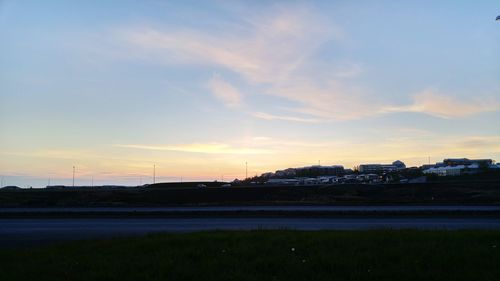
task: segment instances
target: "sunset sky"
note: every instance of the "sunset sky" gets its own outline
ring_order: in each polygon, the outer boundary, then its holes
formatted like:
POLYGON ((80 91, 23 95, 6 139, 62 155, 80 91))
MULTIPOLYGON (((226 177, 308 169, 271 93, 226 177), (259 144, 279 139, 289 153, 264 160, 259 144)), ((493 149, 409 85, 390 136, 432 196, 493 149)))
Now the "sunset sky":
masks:
POLYGON ((287 167, 340 164, 350 168, 361 163, 384 163, 400 159, 410 166, 439 161, 448 157, 491 158, 500 161, 500 22, 494 20, 500 13, 500 1, 158 1, 5 1, 0 1, 0 171, 4 184, 39 187, 51 184, 71 184, 72 167, 76 166, 76 184, 118 184, 151 183, 154 164, 158 181, 241 179, 245 176, 245 161, 250 176, 287 167))

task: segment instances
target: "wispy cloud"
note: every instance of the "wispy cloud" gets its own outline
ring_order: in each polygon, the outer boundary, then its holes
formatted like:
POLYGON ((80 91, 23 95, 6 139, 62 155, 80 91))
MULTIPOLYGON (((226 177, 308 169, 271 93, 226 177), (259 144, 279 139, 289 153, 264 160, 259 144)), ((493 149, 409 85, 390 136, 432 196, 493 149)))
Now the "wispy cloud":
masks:
POLYGON ((268 93, 274 95, 286 98, 295 101, 301 105, 294 108, 289 108, 290 111, 311 116, 322 121, 328 121, 354 119, 375 114, 378 107, 379 106, 374 98, 369 96, 358 90, 348 88, 336 80, 331 79, 326 81, 317 81, 302 79, 304 80, 292 80, 285 84, 279 85, 269 89, 268 93))
POLYGON ((463 149, 467 151, 474 151, 488 149, 492 152, 500 152, 500 136, 471 136, 460 139, 456 145, 458 148, 463 149))
POLYGON ((264 136, 255 136, 257 137, 252 137, 251 140, 254 141, 268 141, 272 139, 272 138, 264 136))
POLYGON ((267 154, 273 152, 267 149, 254 148, 238 147, 234 147, 226 144, 216 143, 196 143, 194 144, 172 145, 148 145, 126 144, 116 144, 112 146, 116 147, 136 149, 146 150, 165 151, 173 151, 195 153, 218 154, 267 154))
POLYGON ((253 115, 253 116, 261 119, 270 120, 280 120, 291 121, 309 123, 316 123, 323 122, 319 119, 309 118, 304 118, 292 116, 287 116, 277 115, 261 112, 256 112, 251 114, 253 115))
MULTIPOLYGON (((144 49, 148 54, 154 54, 167 63, 206 64, 225 68, 237 74, 247 82, 247 87, 260 86, 260 93, 281 97, 300 105, 289 112, 300 113, 311 116, 311 118, 296 116, 279 116, 275 114, 258 112, 252 115, 258 118, 270 120, 279 120, 303 122, 318 122, 316 120, 349 119, 367 115, 368 103, 362 98, 363 94, 342 86, 338 80, 355 77, 363 71, 360 63, 345 63, 338 65, 325 64, 315 57, 321 46, 329 42, 341 41, 344 36, 340 28, 329 19, 323 18, 309 7, 302 5, 297 7, 275 8, 272 13, 246 18, 240 24, 241 29, 206 32, 190 29, 141 28, 119 31, 119 36, 127 42, 144 49)), ((240 91, 217 75, 209 83, 212 93, 225 104, 233 107, 241 103, 240 91)))
POLYGON ((500 100, 490 97, 476 97, 465 100, 459 100, 451 96, 440 93, 435 90, 428 89, 414 95, 412 104, 408 105, 387 107, 382 110, 384 112, 416 112, 423 113, 443 118, 452 118, 463 117, 483 112, 500 110, 500 100))
MULTIPOLYGON (((298 5, 276 6, 251 16, 240 16, 240 21, 234 22, 219 30, 208 30, 173 27, 156 27, 124 28, 116 33, 120 39, 140 50, 145 54, 168 64, 178 64, 207 65, 228 70, 240 77, 248 93, 256 92, 262 94, 283 98, 295 105, 289 108, 289 114, 276 114, 270 109, 265 112, 261 109, 251 110, 253 116, 260 119, 299 122, 324 122, 355 119, 381 114, 400 112, 418 112, 442 118, 453 118, 471 115, 481 112, 499 110, 500 102, 494 99, 475 98, 467 100, 460 100, 433 90, 426 90, 413 96, 413 103, 406 105, 393 105, 391 101, 383 100, 382 95, 372 95, 369 90, 350 86, 346 81, 359 76, 363 73, 364 65, 356 61, 343 61, 336 64, 324 62, 319 54, 326 44, 341 44, 347 36, 330 18, 325 18, 312 7, 302 4, 298 5)), ((242 104, 242 91, 221 76, 215 76, 207 83, 214 96, 229 107, 236 107, 242 104)), ((251 99, 251 93, 246 98, 251 99)))
POLYGON ((211 91, 216 98, 223 102, 226 106, 231 107, 238 107, 241 103, 242 98, 242 94, 234 87, 231 84, 224 80, 218 75, 214 75, 210 81, 209 80, 208 86, 211 91))
POLYGON ((334 77, 341 78, 351 78, 359 76, 363 71, 363 68, 361 64, 357 63, 350 63, 350 64, 342 66, 336 69, 334 73, 334 77))
POLYGON ((33 157, 40 158, 57 159, 61 159, 72 160, 86 158, 98 158, 100 155, 90 150, 78 149, 41 149, 43 150, 23 151, 22 152, 16 151, 0 151, 0 155, 8 155, 22 157, 33 157))
POLYGON ((156 55, 160 56, 167 61, 194 64, 213 64, 225 67, 239 74, 250 83, 272 83, 286 79, 293 72, 323 43, 334 38, 340 37, 341 32, 331 22, 327 22, 304 5, 295 7, 277 8, 271 13, 245 18, 237 25, 242 28, 207 32, 202 30, 184 29, 174 29, 142 28, 119 31, 118 35, 127 41, 150 51, 157 51, 156 55))

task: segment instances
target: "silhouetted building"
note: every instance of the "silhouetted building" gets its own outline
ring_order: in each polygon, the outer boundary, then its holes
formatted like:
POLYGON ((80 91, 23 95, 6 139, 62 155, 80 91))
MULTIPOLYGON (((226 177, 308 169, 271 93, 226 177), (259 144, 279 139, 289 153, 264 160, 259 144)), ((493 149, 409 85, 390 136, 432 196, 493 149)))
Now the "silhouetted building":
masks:
POLYGON ((266 172, 266 176, 270 177, 281 178, 307 177, 328 176, 340 176, 344 174, 344 167, 340 165, 325 166, 317 165, 309 166, 297 168, 290 168, 283 170, 278 170, 272 175, 266 172))
POLYGON ((447 159, 443 159, 443 164, 446 166, 457 166, 462 165, 466 166, 474 164, 480 165, 489 166, 493 164, 493 160, 491 159, 476 159, 458 158, 451 158, 447 159))
POLYGON ((340 176, 344 174, 344 167, 340 165, 325 166, 315 165, 314 166, 310 166, 306 167, 298 168, 295 169, 296 175, 298 177, 307 177, 328 176, 340 176))
POLYGON ((369 173, 377 174, 391 172, 404 169, 406 168, 406 166, 402 161, 398 160, 397 160, 390 164, 363 164, 359 165, 359 172, 365 174, 371 174, 369 173))

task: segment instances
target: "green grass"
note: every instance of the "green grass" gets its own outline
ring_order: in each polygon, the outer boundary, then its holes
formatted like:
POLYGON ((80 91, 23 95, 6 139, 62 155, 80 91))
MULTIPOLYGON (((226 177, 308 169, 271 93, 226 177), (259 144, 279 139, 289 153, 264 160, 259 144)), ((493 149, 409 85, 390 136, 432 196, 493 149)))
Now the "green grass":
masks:
POLYGON ((500 280, 500 231, 426 231, 406 230, 336 231, 303 232, 297 231, 259 231, 242 232, 207 232, 183 234, 160 234, 133 238, 75 242, 30 248, 0 250, 0 280, 34 280, 38 281, 49 280, 121 280, 288 280, 440 280, 500 280))

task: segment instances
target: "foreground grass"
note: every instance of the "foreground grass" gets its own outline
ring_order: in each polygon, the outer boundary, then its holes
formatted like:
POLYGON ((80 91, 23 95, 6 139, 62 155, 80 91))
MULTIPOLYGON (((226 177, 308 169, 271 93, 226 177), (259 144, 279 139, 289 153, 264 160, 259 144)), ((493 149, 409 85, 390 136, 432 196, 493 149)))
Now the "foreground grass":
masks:
POLYGON ((315 232, 281 231, 219 232, 209 232, 182 234, 160 234, 133 238, 75 242, 32 248, 0 250, 0 280, 122 280, 307 280, 500 280, 500 231, 427 231, 405 230, 376 230, 372 231, 325 231, 315 232))

